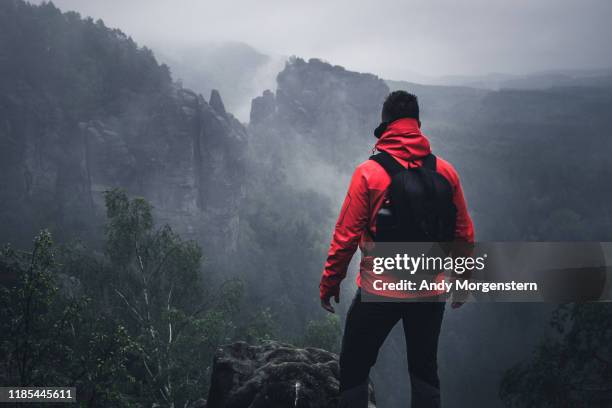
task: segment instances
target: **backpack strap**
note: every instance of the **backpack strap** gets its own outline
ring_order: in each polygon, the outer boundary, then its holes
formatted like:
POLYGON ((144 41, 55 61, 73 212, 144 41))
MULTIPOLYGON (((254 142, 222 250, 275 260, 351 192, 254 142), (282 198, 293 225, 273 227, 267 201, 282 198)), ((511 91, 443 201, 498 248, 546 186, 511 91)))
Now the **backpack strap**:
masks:
MULTIPOLYGON (((392 178, 398 173, 407 169, 403 166, 388 153, 384 151, 382 151, 377 154, 370 156, 369 159, 375 161, 381 165, 389 175, 392 178)), ((437 160, 435 155, 429 154, 422 159, 422 167, 428 169, 432 171, 436 171, 437 165, 437 160)))
POLYGON ((432 171, 436 171, 437 165, 437 159, 435 155, 430 153, 429 155, 425 156, 422 160, 422 167, 428 169, 432 171))
POLYGON ((377 154, 371 156, 370 159, 376 162, 382 166, 391 178, 392 178, 397 174, 407 169, 397 161, 389 153, 382 151, 377 154))

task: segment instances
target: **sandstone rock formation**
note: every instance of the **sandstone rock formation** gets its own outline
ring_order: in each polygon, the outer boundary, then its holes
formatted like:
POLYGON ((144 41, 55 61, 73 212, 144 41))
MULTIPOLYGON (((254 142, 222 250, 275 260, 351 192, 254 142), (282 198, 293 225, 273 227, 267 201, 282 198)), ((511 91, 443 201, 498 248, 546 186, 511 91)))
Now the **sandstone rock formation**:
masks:
MULTIPOLYGON (((212 379, 207 408, 285 408, 289 407, 306 408, 336 408, 338 403, 338 361, 336 355, 321 349, 311 348, 301 349, 285 344, 270 341, 258 346, 240 342, 221 347, 218 351, 213 366, 212 379)), ((375 408, 374 388, 370 387, 370 408, 375 408)))
POLYGON ((384 81, 372 74, 354 72, 316 59, 305 60, 298 58, 292 58, 277 78, 277 92, 266 91, 252 101, 251 122, 248 127, 254 135, 254 142, 271 135, 276 139, 292 140, 294 136, 308 144, 321 159, 341 166, 352 164, 357 160, 366 158, 368 151, 374 140, 372 133, 373 129, 380 120, 380 112, 383 101, 389 90, 384 81))

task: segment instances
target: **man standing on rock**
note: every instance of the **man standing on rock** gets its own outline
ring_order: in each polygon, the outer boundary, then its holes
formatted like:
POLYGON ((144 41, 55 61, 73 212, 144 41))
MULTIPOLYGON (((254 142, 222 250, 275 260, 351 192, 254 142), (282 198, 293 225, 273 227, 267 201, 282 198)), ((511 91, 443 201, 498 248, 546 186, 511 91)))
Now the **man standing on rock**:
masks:
POLYGON ((429 142, 420 130, 419 109, 417 97, 404 91, 395 91, 388 95, 382 107, 382 123, 374 132, 378 140, 375 147, 379 153, 358 166, 354 173, 336 225, 320 285, 321 306, 333 314, 334 309, 330 302, 332 296, 339 303, 340 283, 346 274, 349 263, 358 246, 363 253, 357 283, 359 288, 347 315, 340 358, 340 407, 360 408, 368 406, 368 379, 370 368, 375 364, 379 350, 391 330, 400 319, 403 323, 412 393, 412 408, 440 407, 440 387, 437 369, 437 348, 445 303, 439 300, 440 292, 415 292, 381 293, 385 297, 392 296, 397 301, 362 301, 363 292, 371 290, 373 281, 381 276, 372 274, 371 258, 363 252, 377 242, 457 242, 474 243, 474 231, 457 173, 449 163, 432 155, 429 142))

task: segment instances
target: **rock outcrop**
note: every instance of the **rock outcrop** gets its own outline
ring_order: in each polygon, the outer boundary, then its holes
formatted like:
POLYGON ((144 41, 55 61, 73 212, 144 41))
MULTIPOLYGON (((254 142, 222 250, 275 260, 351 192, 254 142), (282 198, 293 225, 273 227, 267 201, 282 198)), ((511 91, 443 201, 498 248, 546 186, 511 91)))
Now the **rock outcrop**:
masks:
MULTIPOLYGON (((288 345, 270 341, 257 346, 241 342, 221 347, 218 351, 214 362, 207 408, 337 408, 339 393, 338 372, 338 360, 335 354, 316 348, 298 348, 288 345)), ((370 385, 370 408, 375 408, 375 401, 373 389, 370 385)))
POLYGON ((287 62, 284 70, 277 76, 277 92, 266 91, 252 102, 250 129, 256 142, 269 136, 274 140, 281 138, 289 141, 294 136, 309 146, 318 157, 328 162, 337 164, 339 168, 354 164, 356 160, 365 158, 374 140, 372 135, 373 127, 379 122, 382 103, 389 90, 384 81, 373 74, 353 72, 339 66, 335 66, 317 59, 304 60, 300 58, 293 58, 287 62))
POLYGON ((273 168, 284 170, 284 175, 298 191, 316 191, 335 200, 341 200, 353 169, 370 156, 375 140, 373 130, 380 121, 381 105, 390 90, 383 80, 372 74, 356 72, 315 59, 306 61, 300 58, 291 58, 277 77, 277 88, 275 92, 268 90, 251 102, 251 121, 247 129, 251 135, 250 148, 256 158, 271 158, 273 168))

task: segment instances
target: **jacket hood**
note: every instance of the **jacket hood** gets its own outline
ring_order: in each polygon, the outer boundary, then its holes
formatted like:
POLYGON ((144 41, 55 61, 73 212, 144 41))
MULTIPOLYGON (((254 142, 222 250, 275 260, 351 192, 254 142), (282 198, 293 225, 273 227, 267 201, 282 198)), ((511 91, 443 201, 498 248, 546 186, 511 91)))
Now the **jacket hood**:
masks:
POLYGON ((430 144, 426 137, 422 134, 416 119, 408 118, 404 118, 391 122, 374 147, 380 151, 384 151, 401 160, 408 161, 423 157, 431 153, 431 149, 430 144))

